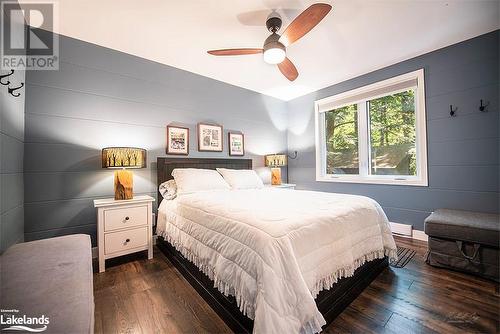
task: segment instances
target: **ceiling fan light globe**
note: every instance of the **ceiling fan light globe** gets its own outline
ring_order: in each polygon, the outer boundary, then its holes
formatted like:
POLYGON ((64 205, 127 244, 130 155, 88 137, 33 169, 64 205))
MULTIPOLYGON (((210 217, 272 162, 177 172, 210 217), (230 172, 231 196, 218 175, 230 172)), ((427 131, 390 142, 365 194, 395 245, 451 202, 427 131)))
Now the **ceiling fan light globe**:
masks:
POLYGON ((280 48, 271 48, 264 51, 264 61, 269 64, 278 64, 284 61, 284 60, 286 56, 285 50, 284 50, 280 48))

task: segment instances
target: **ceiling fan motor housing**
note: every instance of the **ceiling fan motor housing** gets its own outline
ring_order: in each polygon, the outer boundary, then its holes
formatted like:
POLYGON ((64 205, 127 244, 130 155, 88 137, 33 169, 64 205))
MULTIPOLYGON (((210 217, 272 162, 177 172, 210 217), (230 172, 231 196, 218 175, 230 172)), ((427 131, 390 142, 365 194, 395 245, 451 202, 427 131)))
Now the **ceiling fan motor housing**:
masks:
POLYGON ((278 16, 272 16, 268 18, 266 22, 266 26, 269 31, 273 33, 275 33, 280 30, 280 29, 282 25, 282 21, 280 17, 278 16))
POLYGON ((269 64, 278 64, 282 62, 286 57, 286 49, 284 45, 279 41, 280 35, 276 34, 277 33, 273 33, 265 40, 263 48, 264 61, 269 64))
POLYGON ((273 33, 267 38, 266 39, 263 46, 264 52, 269 49, 273 49, 275 48, 282 49, 284 52, 285 50, 285 46, 280 42, 279 41, 280 35, 273 33))

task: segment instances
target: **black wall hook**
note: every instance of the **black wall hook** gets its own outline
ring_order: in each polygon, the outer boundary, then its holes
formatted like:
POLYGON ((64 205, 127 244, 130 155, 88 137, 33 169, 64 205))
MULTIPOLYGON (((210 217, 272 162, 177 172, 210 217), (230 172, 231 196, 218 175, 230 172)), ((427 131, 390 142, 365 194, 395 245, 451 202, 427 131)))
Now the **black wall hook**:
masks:
POLYGON ((455 114, 458 108, 453 109, 453 107, 454 106, 450 105, 450 116, 456 116, 455 114))
POLYGON ((5 85, 9 85, 10 83, 10 82, 8 79, 7 82, 3 82, 2 79, 5 78, 6 78, 12 75, 13 73, 14 75, 14 71, 12 68, 11 71, 9 74, 4 75, 0 75, 0 84, 5 85))
POLYGON ((480 110, 482 112, 486 111, 486 107, 490 104, 488 103, 484 105, 483 106, 483 101, 481 98, 480 103, 479 111, 480 110))
POLYGON ((292 157, 289 153, 288 156, 288 158, 292 159, 296 159, 298 154, 297 150, 296 152, 295 150, 293 155, 292 157))
POLYGON ((21 85, 19 87, 13 88, 8 87, 8 93, 15 97, 19 97, 21 95, 20 93, 14 94, 15 91, 21 89, 24 85, 24 83, 21 83, 21 85))

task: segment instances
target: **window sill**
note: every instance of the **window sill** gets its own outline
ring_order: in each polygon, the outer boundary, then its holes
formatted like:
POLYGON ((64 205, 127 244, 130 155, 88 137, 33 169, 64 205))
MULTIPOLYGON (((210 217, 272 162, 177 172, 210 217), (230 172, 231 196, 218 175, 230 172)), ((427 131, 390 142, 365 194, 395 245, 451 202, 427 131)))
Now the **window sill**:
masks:
POLYGON ((341 175, 337 176, 317 176, 315 181, 322 182, 330 182, 347 183, 368 184, 391 185, 414 186, 428 187, 428 181, 424 179, 416 178, 409 178, 403 179, 392 177, 383 178, 377 177, 363 177, 355 176, 357 177, 341 175))

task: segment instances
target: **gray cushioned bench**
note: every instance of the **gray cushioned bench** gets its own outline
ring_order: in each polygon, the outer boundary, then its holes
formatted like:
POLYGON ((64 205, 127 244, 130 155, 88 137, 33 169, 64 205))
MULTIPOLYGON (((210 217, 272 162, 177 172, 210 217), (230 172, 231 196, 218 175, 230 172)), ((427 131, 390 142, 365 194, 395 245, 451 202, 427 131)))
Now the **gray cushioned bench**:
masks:
POLYGON ((0 305, 2 309, 16 309, 20 312, 15 316, 39 317, 44 315, 50 319, 45 333, 94 333, 94 323, 93 276, 90 236, 86 235, 70 235, 66 236, 17 244, 8 249, 1 257, 0 269, 1 289, 0 305))
POLYGON ((499 281, 499 258, 500 218, 499 214, 491 214, 457 210, 438 209, 425 220, 425 232, 429 237, 427 263, 434 266, 450 268, 474 274, 499 281))

